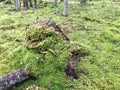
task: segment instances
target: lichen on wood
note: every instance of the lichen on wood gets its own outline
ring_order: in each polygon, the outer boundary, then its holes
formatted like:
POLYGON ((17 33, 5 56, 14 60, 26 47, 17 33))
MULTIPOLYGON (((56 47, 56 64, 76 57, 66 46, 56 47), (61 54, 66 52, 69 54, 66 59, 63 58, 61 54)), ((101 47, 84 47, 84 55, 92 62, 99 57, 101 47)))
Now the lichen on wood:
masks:
POLYGON ((26 73, 24 69, 20 69, 18 70, 6 75, 7 76, 2 76, 4 77, 0 78, 0 90, 3 90, 8 88, 18 83, 19 82, 21 82, 26 79, 29 78, 29 74, 26 73))

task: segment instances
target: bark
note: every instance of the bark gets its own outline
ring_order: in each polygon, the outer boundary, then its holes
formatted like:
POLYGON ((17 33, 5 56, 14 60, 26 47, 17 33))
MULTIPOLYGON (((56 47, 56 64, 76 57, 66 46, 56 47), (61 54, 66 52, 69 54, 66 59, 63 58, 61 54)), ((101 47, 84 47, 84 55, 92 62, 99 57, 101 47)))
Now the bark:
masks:
POLYGON ((27 10, 28 8, 28 0, 23 0, 23 8, 24 6, 27 10))
POLYGON ((86 3, 87 0, 80 0, 80 3, 86 3))
POLYGON ((24 69, 20 69, 18 70, 13 72, 1 78, 0 79, 0 90, 3 90, 8 88, 12 86, 12 85, 16 85, 15 84, 24 80, 30 77, 29 76, 29 75, 25 73, 25 70, 24 69))
POLYGON ((68 16, 68 0, 64 0, 64 7, 63 16, 68 16))
POLYGON ((31 7, 33 7, 32 2, 32 0, 29 0, 30 6, 31 7))
POLYGON ((35 8, 37 8, 37 0, 34 0, 35 8))
POLYGON ((20 5, 18 0, 14 0, 15 6, 15 8, 16 12, 20 11, 20 5))
POLYGON ((55 5, 53 6, 57 6, 57 0, 54 0, 53 4, 55 5))
POLYGON ((6 1, 4 0, 0 0, 0 2, 6 1))

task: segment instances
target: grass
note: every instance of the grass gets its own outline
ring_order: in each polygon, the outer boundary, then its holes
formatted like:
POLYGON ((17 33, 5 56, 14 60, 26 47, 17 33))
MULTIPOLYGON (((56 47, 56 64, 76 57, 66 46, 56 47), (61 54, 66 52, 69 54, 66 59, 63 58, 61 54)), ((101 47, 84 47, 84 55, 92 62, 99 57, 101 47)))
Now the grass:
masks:
POLYGON ((32 9, 24 11, 18 12, 14 12, 14 4, 8 5, 3 4, 5 3, 0 3, 0 75, 1 77, 9 73, 22 67, 33 66, 33 74, 38 78, 34 79, 26 80, 26 81, 18 84, 14 87, 11 88, 11 90, 23 90, 28 87, 34 85, 34 84, 38 86, 43 90, 100 90, 119 90, 120 88, 120 55, 119 57, 120 51, 120 29, 119 31, 120 23, 119 25, 120 19, 120 3, 115 3, 108 0, 106 1, 96 1, 88 2, 87 4, 83 4, 75 3, 75 5, 70 3, 69 6, 69 17, 65 17, 61 16, 62 9, 63 3, 58 4, 58 7, 52 7, 51 3, 47 6, 36 10, 32 9), (60 41, 56 44, 54 48, 48 48, 46 55, 36 53, 34 50, 26 48, 26 37, 27 29, 28 31, 32 25, 34 27, 33 22, 36 16, 38 16, 40 20, 45 20, 51 16, 55 22, 60 23, 65 22, 60 25, 64 31, 70 39, 70 43, 66 43, 64 40, 60 41), (74 80, 72 81, 66 78, 63 71, 67 63, 70 56, 70 51, 76 49, 83 49, 90 54, 83 59, 78 66, 76 70, 79 75, 80 76, 78 80, 74 80), (56 56, 52 55, 50 49, 53 49, 57 54, 56 56))

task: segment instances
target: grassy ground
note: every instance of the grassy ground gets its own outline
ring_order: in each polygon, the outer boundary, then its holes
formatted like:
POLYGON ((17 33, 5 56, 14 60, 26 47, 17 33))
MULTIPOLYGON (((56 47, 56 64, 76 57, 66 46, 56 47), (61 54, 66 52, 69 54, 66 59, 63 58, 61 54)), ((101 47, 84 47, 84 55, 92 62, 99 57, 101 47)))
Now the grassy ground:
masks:
POLYGON ((54 7, 50 4, 46 7, 44 7, 45 3, 40 9, 36 10, 32 9, 24 11, 18 12, 14 12, 14 5, 6 5, 0 2, 0 75, 1 77, 10 72, 33 63, 33 66, 35 71, 34 75, 36 75, 37 79, 31 79, 24 82, 18 84, 14 87, 11 88, 11 90, 24 90, 28 87, 32 85, 37 85, 43 90, 119 90, 120 88, 120 31, 120 3, 115 3, 108 1, 100 1, 96 2, 94 1, 86 4, 72 3, 69 4, 69 17, 65 17, 61 16, 62 9, 62 3, 59 4, 58 7, 54 7), (27 49, 25 44, 26 40, 26 34, 28 29, 32 26, 36 16, 38 16, 40 20, 44 20, 50 16, 52 16, 54 21, 60 23, 66 21, 60 25, 71 41, 66 45, 65 41, 58 43, 54 48, 57 53, 57 56, 53 56, 49 51, 45 57, 45 62, 42 55, 37 54, 31 50, 27 49), (63 70, 70 56, 70 50, 77 49, 81 49, 81 48, 86 50, 86 52, 89 52, 89 55, 84 58, 80 63, 77 68, 77 73, 79 73, 79 79, 73 81, 66 79, 63 70), (37 59, 40 61, 39 68, 34 67, 37 59), (69 46, 69 51, 68 49, 69 46))

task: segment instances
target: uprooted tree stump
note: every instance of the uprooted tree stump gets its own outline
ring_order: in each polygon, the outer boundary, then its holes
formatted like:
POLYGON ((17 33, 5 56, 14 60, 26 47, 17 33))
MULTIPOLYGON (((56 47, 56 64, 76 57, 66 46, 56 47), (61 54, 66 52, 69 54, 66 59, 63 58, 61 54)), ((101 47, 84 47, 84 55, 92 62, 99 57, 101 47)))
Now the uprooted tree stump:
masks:
POLYGON ((26 73, 25 69, 20 69, 18 70, 13 72, 9 74, 8 74, 5 76, 1 78, 0 79, 0 90, 3 90, 8 88, 18 83, 18 82, 22 82, 24 80, 29 78, 30 76, 30 75, 26 73))

